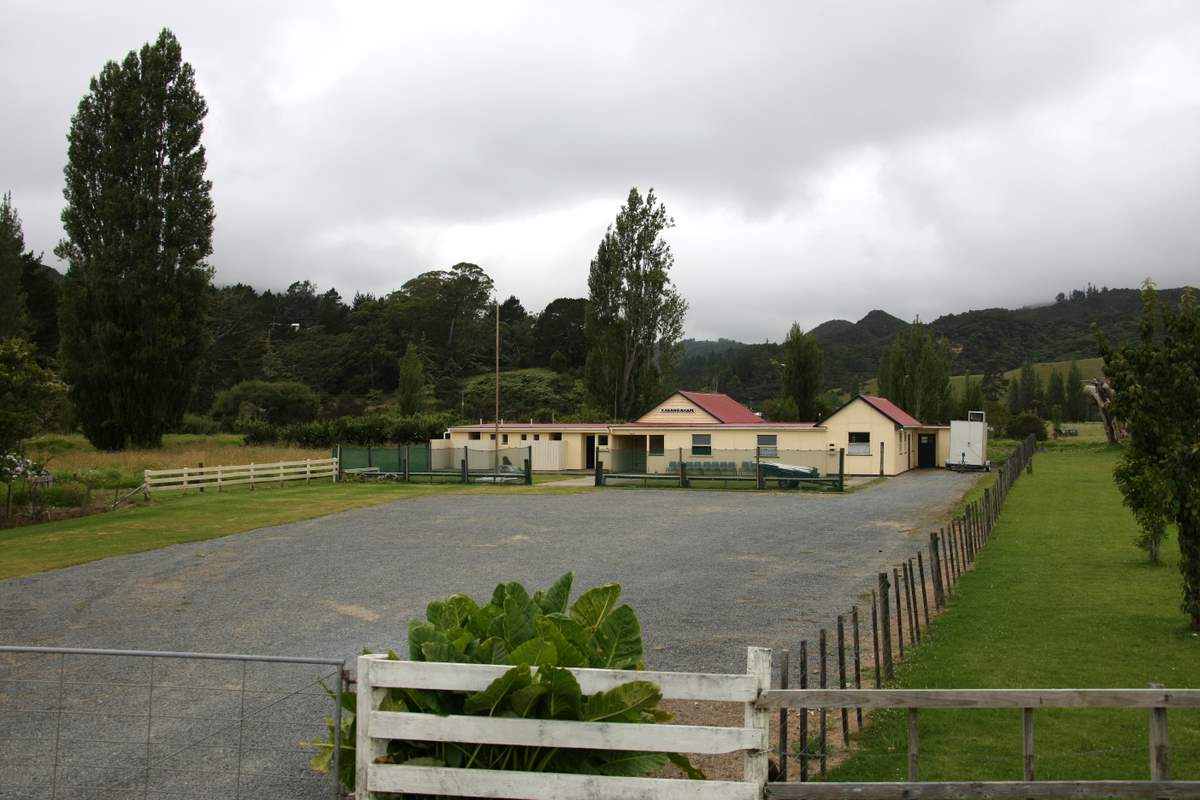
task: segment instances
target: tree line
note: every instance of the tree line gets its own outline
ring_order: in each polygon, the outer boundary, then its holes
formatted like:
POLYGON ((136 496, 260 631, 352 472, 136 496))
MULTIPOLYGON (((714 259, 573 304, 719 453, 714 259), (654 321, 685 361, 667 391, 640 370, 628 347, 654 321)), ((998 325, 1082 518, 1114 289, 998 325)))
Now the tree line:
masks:
POLYGON ((188 424, 288 423, 361 414, 411 415, 440 410, 448 419, 492 412, 473 377, 494 365, 496 318, 500 328, 499 365, 510 380, 519 377, 541 406, 512 408, 519 413, 552 417, 591 412, 603 418, 627 418, 665 390, 678 360, 686 303, 670 282, 673 257, 662 233, 674 224, 654 192, 631 189, 588 267, 589 298, 558 298, 539 311, 528 311, 514 295, 500 302, 493 280, 481 266, 466 261, 421 273, 385 295, 358 294, 348 303, 335 291, 300 280, 279 293, 242 284, 215 286, 209 259, 216 220, 202 134, 208 107, 176 36, 164 29, 154 42, 102 66, 69 123, 62 220, 65 236, 54 251, 68 266, 63 278, 25 248, 20 219, 8 194, 0 207, 0 317, 0 335, 12 372, 0 377, 0 393, 8 400, 33 403, 27 384, 67 399, 58 406, 58 424, 80 429, 97 448, 155 447, 166 433, 188 424))

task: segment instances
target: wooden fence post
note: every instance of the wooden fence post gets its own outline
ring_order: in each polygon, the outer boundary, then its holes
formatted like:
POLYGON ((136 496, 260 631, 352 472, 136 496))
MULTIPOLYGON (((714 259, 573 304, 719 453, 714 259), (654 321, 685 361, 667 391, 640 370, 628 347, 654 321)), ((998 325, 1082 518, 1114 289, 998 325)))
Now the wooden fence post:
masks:
POLYGON ((249 475, 250 491, 253 492, 255 491, 255 466, 252 461, 249 466, 249 475))
POLYGON ((882 664, 880 650, 879 629, 877 617, 877 599, 876 592, 873 588, 872 593, 871 616, 872 636, 874 663, 874 688, 879 689, 882 683, 881 676, 881 670, 882 664))
MULTIPOLYGON (((1169 781, 1169 743, 1167 709, 1163 707, 1155 707, 1150 709, 1149 728, 1149 753, 1151 780, 1158 781, 1169 781)), ((1164 688, 1162 684, 1151 683, 1150 688, 1159 689, 1164 688)))
MULTIPOLYGON (((846 689, 846 683, 845 634, 844 615, 837 615, 838 680, 840 689, 846 689)), ((849 747, 849 709, 843 706, 841 713, 842 736, 844 746, 849 747)))
POLYGON ((887 443, 880 441, 880 454, 879 473, 879 477, 885 477, 884 459, 885 445, 887 443))
POLYGON ((1027 782, 1033 782, 1035 778, 1034 733, 1034 726, 1033 709, 1028 707, 1022 710, 1023 738, 1023 779, 1027 782))
POLYGON ((883 636, 883 667, 886 680, 891 681, 894 676, 892 653, 889 606, 889 588, 887 573, 882 571, 878 575, 880 614, 880 630, 883 636))
MULTIPOLYGON (((819 711, 819 769, 820 775, 825 776, 827 769, 827 708, 821 707, 819 711)), ((819 688, 824 689, 828 688, 827 683, 827 632, 823 627, 819 633, 819 688)))
MULTIPOLYGON (((786 782, 788 777, 788 741, 789 737, 788 722, 788 708, 780 708, 779 717, 778 742, 779 749, 778 772, 780 782, 786 782)), ((783 649, 780 653, 780 672, 779 689, 789 689, 789 677, 790 667, 789 658, 790 654, 788 649, 783 649)))
POLYGON ((373 800, 378 796, 368 790, 368 776, 370 765, 378 758, 387 754, 387 742, 370 737, 369 722, 370 712, 380 708, 386 696, 386 689, 377 689, 372 687, 370 679, 370 666, 371 659, 367 656, 359 656, 357 664, 357 699, 356 706, 360 714, 356 728, 355 800, 373 800))
POLYGON ((895 615, 897 635, 897 646, 899 657, 902 659, 904 655, 904 634, 903 625, 904 605, 901 593, 901 578, 897 569, 893 566, 892 573, 894 588, 896 608, 895 615))
POLYGON ((919 781, 919 747, 918 714, 918 708, 908 708, 908 782, 915 782, 919 781))
MULTIPOLYGON (((769 739, 770 709, 758 708, 756 704, 757 697, 744 705, 744 726, 761 731, 762 737, 762 748, 745 751, 743 760, 744 768, 744 780, 755 784, 764 789, 769 777, 769 739)), ((747 673, 757 680, 759 695, 769 690, 772 676, 771 661, 771 649, 756 647, 747 647, 747 673)))
POLYGON ((919 612, 917 608, 915 589, 915 578, 913 572, 911 559, 903 563, 903 575, 905 582, 906 605, 908 612, 909 634, 910 644, 915 644, 920 642, 919 612))
MULTIPOLYGON (((800 764, 800 781, 805 783, 808 779, 809 735, 808 726, 808 711, 806 707, 800 707, 798 711, 799 715, 799 724, 800 748, 799 752, 800 764)), ((800 644, 800 689, 808 689, 808 673, 807 640, 802 640, 800 644)))
POLYGON ((926 628, 930 627, 930 618, 927 593, 926 582, 922 553, 918 550, 917 561, 922 602, 924 611, 926 628))
MULTIPOLYGON (((854 667, 854 686, 857 690, 862 688, 861 669, 860 629, 858 607, 854 604, 851 611, 854 667)), ((856 707, 856 720, 858 729, 861 730, 863 724, 862 707, 856 707)))
POLYGON ((941 608, 945 606, 944 588, 942 581, 939 550, 938 543, 938 535, 932 531, 929 536, 930 540, 930 553, 931 559, 930 563, 932 576, 935 601, 935 608, 941 608))

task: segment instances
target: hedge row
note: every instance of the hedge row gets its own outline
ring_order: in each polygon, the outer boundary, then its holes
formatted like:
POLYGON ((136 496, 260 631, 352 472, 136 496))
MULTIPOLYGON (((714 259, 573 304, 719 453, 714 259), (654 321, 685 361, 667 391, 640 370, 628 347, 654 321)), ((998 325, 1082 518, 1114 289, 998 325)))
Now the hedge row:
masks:
POLYGON ((422 443, 434 438, 440 438, 446 429, 455 420, 448 414, 421 414, 408 417, 397 417, 378 415, 341 418, 283 425, 273 425, 263 421, 243 420, 235 423, 235 429, 244 435, 246 444, 253 445, 288 443, 311 449, 328 448, 337 444, 366 445, 422 443))

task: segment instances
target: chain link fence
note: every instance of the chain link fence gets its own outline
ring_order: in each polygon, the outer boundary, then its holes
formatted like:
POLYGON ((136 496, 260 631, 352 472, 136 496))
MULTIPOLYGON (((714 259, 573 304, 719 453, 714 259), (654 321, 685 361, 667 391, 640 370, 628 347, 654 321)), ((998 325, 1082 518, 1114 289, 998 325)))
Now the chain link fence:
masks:
MULTIPOLYGON (((330 719, 340 731, 344 672, 341 660, 192 653, 2 646, 0 650, 0 800, 55 800, 59 798, 107 800, 202 798, 339 798, 335 772, 315 772, 309 764, 319 748, 313 743, 328 735, 330 719)), ((340 748, 332 750, 339 763, 340 748)))

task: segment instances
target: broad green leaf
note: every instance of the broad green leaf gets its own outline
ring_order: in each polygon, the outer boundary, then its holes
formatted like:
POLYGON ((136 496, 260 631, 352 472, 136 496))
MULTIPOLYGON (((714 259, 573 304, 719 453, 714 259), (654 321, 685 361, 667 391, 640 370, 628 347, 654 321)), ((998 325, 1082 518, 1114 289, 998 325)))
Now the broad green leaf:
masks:
POLYGON ((449 663, 473 663, 474 659, 461 652, 449 641, 435 641, 424 642, 421 646, 421 651, 425 661, 449 663))
POLYGON ((469 714, 478 714, 485 713, 490 716, 495 714, 497 708, 501 706, 508 694, 532 683, 529 665, 518 665, 507 671, 500 677, 495 680, 486 688, 467 697, 464 703, 464 711, 469 714))
POLYGON ((531 709, 543 695, 548 694, 548 689, 544 684, 536 683, 513 692, 510 696, 510 705, 513 712, 517 717, 523 718, 528 716, 531 709))
POLYGON ((422 650, 422 644, 431 641, 445 641, 445 635, 430 623, 423 623, 417 620, 411 620, 409 624, 408 640, 409 650, 409 659, 415 661, 424 661, 422 650))
POLYGON ((569 616, 557 614, 543 616, 543 618, 554 625, 566 639, 583 653, 588 650, 591 637, 591 632, 569 616))
POLYGON ((499 635, 499 627, 498 620, 504 615, 501 607, 490 604, 479 608, 470 615, 469 627, 477 637, 483 639, 499 635))
POLYGON ((707 780, 707 777, 703 771, 693 765, 685 755, 678 753, 667 753, 666 755, 670 762, 684 772, 690 780, 707 780))
POLYGON ((493 636, 480 643, 472 655, 478 662, 493 664, 505 663, 508 653, 508 648, 504 641, 497 637, 493 636))
POLYGON ((506 662, 510 664, 526 664, 539 667, 544 665, 557 666, 557 655, 555 645, 541 638, 532 638, 515 648, 508 656, 506 662))
POLYGON ((499 619, 502 629, 501 635, 511 650, 533 637, 535 633, 533 618, 539 611, 519 584, 511 583, 505 600, 503 616, 499 619))
POLYGON ((423 756, 410 759, 401 763, 402 766, 446 767, 446 763, 440 759, 427 756, 423 756))
POLYGON ((405 712, 409 710, 407 706, 400 695, 393 690, 386 693, 380 704, 380 710, 392 712, 405 712))
POLYGON ((557 666, 568 667, 585 667, 590 665, 589 659, 573 644, 569 642, 555 623, 545 617, 540 617, 535 620, 535 627, 539 637, 548 641, 554 645, 557 655, 557 666))
POLYGON ((668 755, 663 753, 653 753, 614 751, 606 758, 602 757, 593 763, 598 774, 613 776, 625 776, 634 777, 646 775, 662 769, 668 762, 668 755))
POLYGON ((550 719, 580 719, 583 697, 580 686, 574 676, 566 669, 548 666, 539 669, 537 677, 539 683, 547 687, 548 693, 544 707, 550 719))
POLYGON ((573 572, 569 572, 561 576, 544 594, 538 593, 538 602, 544 613, 562 613, 566 611, 573 580, 573 572))
POLYGON ((587 698, 583 710, 583 719, 589 721, 629 722, 637 721, 642 712, 652 709, 661 699, 661 692, 655 683, 647 681, 632 681, 604 692, 597 693, 587 698))
POLYGON ((596 666, 611 669, 639 669, 642 665, 642 641, 639 621, 633 609, 627 605, 621 605, 601 623, 594 634, 594 647, 599 662, 596 666))
POLYGON ((570 614, 573 619, 585 628, 594 631, 615 610, 621 591, 619 584, 612 583, 592 588, 580 596, 571 607, 570 614))

